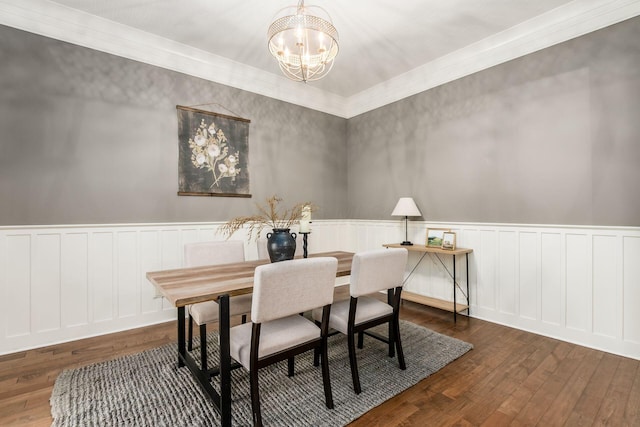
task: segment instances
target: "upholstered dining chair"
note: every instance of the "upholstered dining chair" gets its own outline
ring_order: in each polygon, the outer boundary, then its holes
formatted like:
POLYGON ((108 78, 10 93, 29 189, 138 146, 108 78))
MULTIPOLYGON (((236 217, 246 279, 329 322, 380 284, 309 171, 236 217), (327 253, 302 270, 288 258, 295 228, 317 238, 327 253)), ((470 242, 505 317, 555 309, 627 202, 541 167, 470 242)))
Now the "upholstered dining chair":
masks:
MULTIPOLYGON (((258 256, 258 259, 262 260, 266 260, 270 259, 267 247, 267 238, 259 238, 256 240, 258 256)), ((302 235, 298 234, 296 238, 296 248, 294 256, 299 257, 303 257, 303 240, 302 235)))
MULTIPOLYGON (((208 242, 189 243, 184 245, 184 266, 191 267, 225 264, 245 261, 243 241, 210 241, 208 242)), ((193 333, 193 322, 200 326, 200 341, 201 365, 203 370, 207 370, 206 337, 206 324, 218 322, 219 318, 219 306, 214 300, 205 302, 193 304, 188 307, 189 318, 188 335, 188 350, 192 351, 193 333)), ((251 295, 241 295, 230 298, 229 303, 230 316, 242 315, 242 321, 246 323, 246 316, 251 312, 251 295)))
POLYGON ((289 260, 260 266, 255 269, 251 318, 251 322, 230 328, 230 355, 250 372, 251 400, 254 426, 262 426, 258 381, 258 370, 264 367, 313 349, 319 352, 322 362, 322 375, 326 407, 332 410, 333 404, 327 356, 328 321, 333 300, 334 284, 337 268, 337 259, 330 257, 318 257, 314 258, 289 260), (319 307, 320 325, 298 314, 319 307))
MULTIPOLYGON (((358 348, 363 349, 363 334, 365 334, 389 344, 389 357, 393 357, 396 349, 400 369, 406 369, 399 327, 399 315, 400 301, 405 268, 407 263, 408 251, 403 248, 392 248, 367 251, 355 254, 352 262, 350 288, 350 299, 333 303, 329 321, 329 327, 347 335, 348 349, 354 390, 357 395, 361 392, 361 388, 356 357, 355 342, 355 334, 358 333, 358 348), (373 327, 388 322, 388 338, 365 331, 373 327), (387 303, 369 295, 387 289, 387 303)), ((321 313, 317 310, 313 310, 313 318, 318 322, 321 318, 321 313)), ((314 365, 318 364, 316 354, 314 365)))

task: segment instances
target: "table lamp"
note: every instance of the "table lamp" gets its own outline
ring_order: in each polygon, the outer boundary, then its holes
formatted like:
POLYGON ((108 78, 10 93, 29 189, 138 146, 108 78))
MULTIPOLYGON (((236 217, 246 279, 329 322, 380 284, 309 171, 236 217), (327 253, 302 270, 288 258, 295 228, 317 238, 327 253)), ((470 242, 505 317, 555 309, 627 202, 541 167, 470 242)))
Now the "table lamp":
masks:
POLYGON ((416 205, 414 201, 411 197, 404 197, 400 198, 391 215, 394 216, 405 216, 405 241, 402 242, 401 245, 413 245, 408 239, 408 225, 407 221, 409 216, 421 216, 421 213, 416 205))

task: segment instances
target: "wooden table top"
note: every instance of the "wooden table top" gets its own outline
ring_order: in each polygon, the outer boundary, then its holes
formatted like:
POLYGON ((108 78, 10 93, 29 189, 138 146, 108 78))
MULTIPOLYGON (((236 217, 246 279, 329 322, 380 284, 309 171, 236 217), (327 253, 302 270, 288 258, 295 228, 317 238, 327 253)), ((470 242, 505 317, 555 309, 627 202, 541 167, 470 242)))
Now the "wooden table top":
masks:
POLYGON ((416 244, 412 245, 390 244, 385 244, 382 246, 389 248, 404 248, 408 250, 408 251, 421 252, 436 253, 452 255, 456 255, 472 253, 474 249, 466 248, 461 248, 457 247, 456 249, 452 250, 443 249, 439 247, 428 247, 424 245, 420 245, 416 244))
MULTIPOLYGON (((176 307, 180 307, 200 302, 216 300, 222 295, 227 294, 231 296, 252 293, 254 272, 256 267, 269 263, 269 260, 256 260, 230 264, 183 268, 146 273, 147 278, 164 297, 176 307)), ((349 252, 335 251, 308 255, 311 257, 333 257, 338 258, 337 277, 350 275, 352 258, 354 254, 349 252)))

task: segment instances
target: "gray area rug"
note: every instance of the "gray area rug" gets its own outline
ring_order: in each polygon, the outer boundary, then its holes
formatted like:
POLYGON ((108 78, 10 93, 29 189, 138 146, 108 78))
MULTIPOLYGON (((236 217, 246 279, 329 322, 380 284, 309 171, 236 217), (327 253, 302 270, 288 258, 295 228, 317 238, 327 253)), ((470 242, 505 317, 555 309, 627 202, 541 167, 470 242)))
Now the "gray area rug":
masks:
MULTIPOLYGON (((312 352, 296 357, 296 375, 290 379, 287 375, 286 361, 262 369, 259 375, 263 420, 266 426, 343 426, 356 419, 369 410, 420 381, 472 349, 471 344, 445 336, 408 322, 401 321, 401 333, 407 368, 404 372, 398 368, 397 358, 388 358, 386 344, 365 335, 364 348, 357 351, 362 393, 357 396, 353 391, 345 336, 339 334, 329 338, 329 365, 335 409, 330 410, 325 407, 320 367, 312 367, 312 352)), ((62 372, 56 380, 50 401, 54 426, 204 426, 219 425, 221 418, 193 379, 187 368, 177 368, 177 344, 168 345, 101 363, 62 372)), ((248 426, 252 423, 248 372, 241 368, 232 372, 233 426, 248 426)), ((217 332, 208 335, 211 361, 215 363, 217 356, 217 332)), ((199 349, 194 348, 193 357, 198 360, 199 349)), ((378 332, 384 334, 386 328, 382 327, 378 332)))

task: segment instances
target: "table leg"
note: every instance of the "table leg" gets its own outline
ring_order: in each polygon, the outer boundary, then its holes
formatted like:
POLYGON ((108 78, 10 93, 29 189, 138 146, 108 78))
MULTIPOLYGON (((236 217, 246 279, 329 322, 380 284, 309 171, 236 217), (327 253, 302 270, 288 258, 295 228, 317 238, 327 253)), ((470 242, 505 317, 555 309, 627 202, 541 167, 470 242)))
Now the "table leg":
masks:
POLYGON ((467 300, 467 305, 468 309, 467 310, 467 316, 470 316, 470 303, 469 282, 469 255, 470 254, 466 253, 466 274, 467 296, 466 294, 467 300))
POLYGON ((177 323, 178 331, 177 330, 178 349, 179 353, 178 358, 178 366, 181 367, 185 366, 183 359, 186 353, 185 336, 185 308, 183 305, 182 307, 178 307, 177 312, 178 319, 177 323))
MULTIPOLYGON (((213 387, 210 381, 209 373, 200 367, 186 350, 185 329, 185 307, 178 307, 178 363, 179 367, 187 367, 206 395, 210 398, 216 409, 220 410, 222 420, 221 425, 226 426, 231 426, 231 408, 230 401, 231 397, 230 376, 229 333, 229 314, 228 296, 226 296, 226 300, 225 309, 221 308, 221 313, 227 313, 226 317, 220 317, 227 320, 221 323, 226 325, 226 333, 221 335, 221 341, 226 340, 226 365, 222 361, 221 368, 222 372, 226 372, 226 375, 222 374, 221 389, 220 395, 213 387), (226 370, 222 370, 222 366, 226 366, 226 370), (226 391, 226 395, 222 394, 226 391)), ((225 357, 220 357, 224 361, 225 357)), ((223 350, 222 355, 225 354, 223 350)))
POLYGON ((231 426, 231 368, 230 345, 230 324, 229 299, 229 295, 223 295, 218 299, 219 309, 219 323, 220 345, 220 382, 221 386, 220 395, 221 425, 224 427, 231 426))
MULTIPOLYGON (((394 325, 393 322, 388 322, 388 328, 389 346, 388 353, 389 357, 395 357, 395 343, 392 339, 395 333, 394 325)), ((387 302, 390 306, 395 307, 394 302, 396 297, 395 293, 395 289, 387 289, 387 302)))
POLYGON ((457 302, 456 293, 457 295, 456 288, 456 257, 454 253, 453 256, 453 289, 454 293, 453 297, 454 301, 454 323, 457 322, 457 302))

